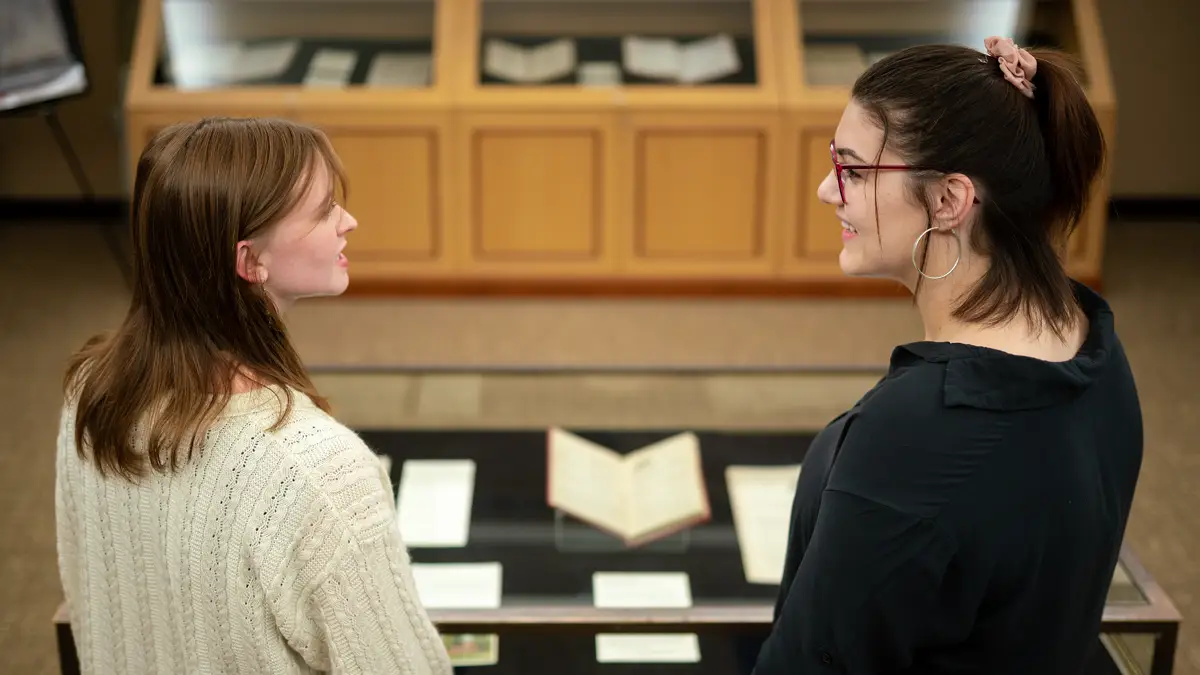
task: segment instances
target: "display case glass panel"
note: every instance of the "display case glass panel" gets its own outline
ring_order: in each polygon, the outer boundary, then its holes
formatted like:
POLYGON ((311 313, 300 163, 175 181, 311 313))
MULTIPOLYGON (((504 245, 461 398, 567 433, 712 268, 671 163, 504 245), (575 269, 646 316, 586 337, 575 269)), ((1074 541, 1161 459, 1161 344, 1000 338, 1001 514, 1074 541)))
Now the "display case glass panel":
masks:
POLYGON ((162 24, 162 50, 154 77, 155 85, 180 90, 198 90, 253 86, 288 86, 335 89, 350 87, 424 89, 434 86, 433 46, 435 0, 161 0, 162 24))
POLYGON ((566 87, 756 85, 759 79, 754 28, 754 0, 480 0, 478 84, 482 86, 559 86, 566 87))
POLYGON ((1078 55, 1076 33, 1070 0, 786 0, 797 3, 804 66, 802 76, 807 85, 848 87, 872 64, 889 55, 908 47, 932 43, 959 44, 983 51, 985 38, 992 36, 1009 36, 1021 47, 1053 47, 1078 55))

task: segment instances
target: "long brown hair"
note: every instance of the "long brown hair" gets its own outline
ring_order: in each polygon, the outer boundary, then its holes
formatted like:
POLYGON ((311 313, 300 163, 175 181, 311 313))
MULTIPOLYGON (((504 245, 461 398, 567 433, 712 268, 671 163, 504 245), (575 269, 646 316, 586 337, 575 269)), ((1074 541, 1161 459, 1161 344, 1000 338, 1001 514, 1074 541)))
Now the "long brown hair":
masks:
POLYGON ((115 473, 132 481, 152 470, 169 472, 194 455, 207 430, 230 399, 238 373, 260 385, 277 387, 285 393, 286 405, 272 430, 282 423, 293 407, 292 389, 303 393, 327 413, 330 405, 317 392, 267 292, 236 274, 236 243, 264 234, 294 209, 304 197, 321 161, 328 167, 334 188, 344 191, 345 175, 328 138, 317 129, 284 120, 210 118, 166 128, 151 140, 138 161, 132 204, 133 293, 128 313, 116 331, 91 338, 69 361, 64 380, 66 395, 77 399, 75 440, 80 456, 87 460, 87 448, 101 474, 115 473), (132 431, 140 424, 145 426, 145 452, 135 450, 132 431))

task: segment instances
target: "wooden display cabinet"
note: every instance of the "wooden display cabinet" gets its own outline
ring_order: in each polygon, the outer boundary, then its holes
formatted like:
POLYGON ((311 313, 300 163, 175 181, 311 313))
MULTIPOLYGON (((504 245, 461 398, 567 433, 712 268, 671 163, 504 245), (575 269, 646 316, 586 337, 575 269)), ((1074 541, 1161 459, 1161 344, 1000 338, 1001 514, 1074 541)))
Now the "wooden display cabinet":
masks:
MULTIPOLYGON (((834 208, 816 199, 817 187, 831 169, 829 147, 857 74, 872 62, 873 49, 885 54, 919 40, 962 43, 982 50, 985 36, 1008 35, 1030 36, 1036 46, 1054 45, 1078 57, 1083 65, 1086 90, 1108 144, 1107 162, 1112 161, 1116 126, 1115 104, 1107 55, 1094 0, 863 0, 852 13, 838 0, 778 0, 773 6, 777 19, 780 68, 784 81, 785 162, 782 169, 783 181, 797 188, 781 206, 785 242, 781 273, 784 278, 831 281, 841 276, 837 261, 842 244, 834 208), (856 68, 839 49, 855 45, 863 51, 863 62, 856 68)), ((1088 209, 1064 252, 1069 273, 1088 284, 1099 285, 1107 219, 1110 169, 1098 180, 1088 209)), ((844 280, 844 284, 868 285, 873 282, 844 280)))
POLYGON ((779 84, 767 2, 751 0, 712 0, 684 5, 672 0, 630 0, 606 2, 464 0, 463 40, 458 79, 466 85, 458 101, 457 165, 466 173, 460 182, 466 208, 465 272, 471 275, 637 281, 657 279, 772 278, 779 248, 774 226, 780 141, 779 84), (689 40, 722 33, 731 37, 740 56, 742 72, 704 85, 682 85, 624 75, 620 86, 593 85, 578 73, 537 85, 512 84, 488 73, 486 52, 492 39, 534 47, 562 38, 573 39, 579 63, 621 63, 622 36, 664 36, 689 40))
POLYGON ((294 0, 142 0, 126 102, 126 120, 131 183, 138 155, 152 135, 169 124, 212 115, 282 117, 316 124, 325 130, 345 165, 353 211, 363 226, 349 239, 347 253, 353 260, 356 280, 379 284, 414 275, 448 273, 452 268, 454 248, 447 149, 450 145, 450 50, 443 47, 455 41, 441 4, 428 0, 405 0, 401 2, 294 0), (385 82, 368 86, 375 61, 364 56, 400 54, 431 59, 427 81, 406 85, 385 82), (356 51, 349 87, 306 82, 306 67, 320 50, 356 51), (290 43, 296 44, 290 58, 270 54, 290 43), (283 69, 265 76, 272 58, 283 69))
MULTIPOLYGON (((841 236, 831 209, 815 200, 815 188, 830 169, 827 146, 848 99, 853 76, 826 82, 805 77, 805 41, 860 35, 899 40, 922 40, 939 21, 951 28, 967 25, 961 14, 981 5, 1023 7, 1028 24, 1083 57, 1089 91, 1112 147, 1115 113, 1107 59, 1093 0, 862 0, 851 13, 837 0, 143 0, 126 102, 130 168, 151 135, 169 123, 217 114, 285 117, 317 124, 329 134, 350 175, 348 207, 361 222, 349 245, 355 292, 448 292, 662 291, 828 294, 902 292, 896 284, 844 278, 837 264, 841 236), (623 54, 622 37, 671 37, 687 45, 707 37, 728 36, 739 66, 705 83, 683 84, 637 71, 623 54), (495 64, 527 62, 533 70, 555 61, 527 55, 562 38, 571 39, 577 63, 611 62, 621 82, 601 85, 574 67, 524 83, 495 64), (229 62, 260 69, 270 56, 221 53, 219 45, 239 41, 258 46, 298 39, 299 49, 273 77, 231 84, 229 62), (375 55, 391 50, 430 55, 429 81, 402 85, 373 79, 375 55), (316 52, 353 48, 359 56, 348 85, 305 86, 316 52), (195 81, 195 64, 224 72, 224 78, 195 81), (507 59, 486 56, 497 44, 509 47, 507 59)), ((1108 190, 1106 177, 1069 251, 1071 272, 1092 284, 1099 279, 1108 190)), ((984 32, 1006 32, 999 19, 984 32)))

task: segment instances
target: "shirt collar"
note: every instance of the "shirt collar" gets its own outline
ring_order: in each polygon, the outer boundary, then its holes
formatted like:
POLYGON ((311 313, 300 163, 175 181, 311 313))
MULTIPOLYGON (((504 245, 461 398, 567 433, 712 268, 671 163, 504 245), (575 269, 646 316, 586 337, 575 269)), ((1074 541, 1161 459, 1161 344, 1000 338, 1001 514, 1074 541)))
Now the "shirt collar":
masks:
POLYGON ((964 406, 994 410, 1014 410, 1044 408, 1073 399, 1093 384, 1106 367, 1117 342, 1112 312, 1106 301, 1088 287, 1072 281, 1075 294, 1089 322, 1088 334, 1083 345, 1074 358, 1064 362, 1052 362, 1010 354, 993 349, 958 343, 923 341, 898 346, 892 353, 889 374, 923 363, 944 363, 946 368, 943 388, 944 406, 964 406))

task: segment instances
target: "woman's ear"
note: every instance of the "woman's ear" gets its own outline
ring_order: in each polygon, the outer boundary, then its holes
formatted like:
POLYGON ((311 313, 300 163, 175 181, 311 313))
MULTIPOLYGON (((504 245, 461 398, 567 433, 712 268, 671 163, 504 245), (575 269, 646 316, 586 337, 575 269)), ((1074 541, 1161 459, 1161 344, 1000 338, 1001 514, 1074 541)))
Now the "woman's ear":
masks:
POLYGON ((973 206, 976 202, 976 193, 974 185, 970 178, 962 174, 949 174, 935 185, 935 189, 932 216, 935 223, 942 228, 953 228, 962 225, 967 219, 973 206))
POLYGON ((241 241, 237 243, 236 254, 236 263, 238 275, 251 284, 261 284, 267 282, 267 271, 253 251, 251 241, 241 241))

